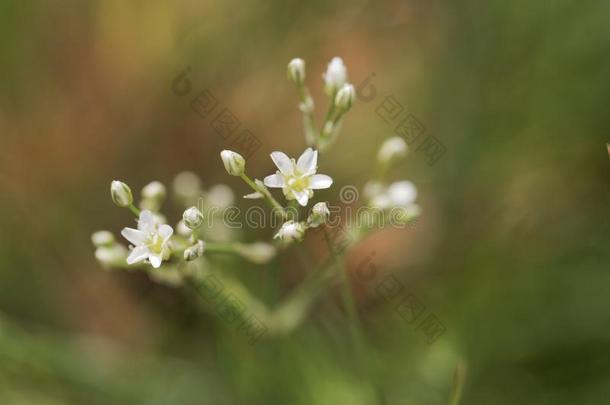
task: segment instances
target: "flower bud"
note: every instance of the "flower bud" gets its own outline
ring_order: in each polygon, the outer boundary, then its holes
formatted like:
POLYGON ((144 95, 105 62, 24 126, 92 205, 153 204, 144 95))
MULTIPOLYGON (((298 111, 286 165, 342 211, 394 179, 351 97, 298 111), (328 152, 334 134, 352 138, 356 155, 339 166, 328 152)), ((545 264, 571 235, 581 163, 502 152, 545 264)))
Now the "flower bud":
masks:
POLYGON ((285 222, 277 233, 274 237, 274 239, 279 239, 283 242, 288 243, 295 241, 300 241, 303 237, 305 230, 305 226, 301 223, 290 220, 285 222))
POLYGON ((166 189, 164 185, 158 181, 153 181, 145 186, 142 190, 142 197, 147 199, 151 199, 160 200, 164 199, 166 195, 166 189))
POLYGON ((223 150, 220 154, 224 165, 226 170, 229 174, 234 176, 238 176, 242 175, 245 171, 245 159, 239 154, 235 152, 228 150, 223 150))
POLYGON ((98 231, 92 234, 91 239, 93 243, 96 247, 107 247, 113 245, 115 241, 114 235, 111 232, 104 230, 98 231))
POLYGON ((355 93, 354 86, 350 84, 344 84, 336 94, 334 102, 336 107, 342 110, 346 111, 350 109, 352 105, 355 93))
POLYGON ((117 206, 122 207, 126 207, 130 206, 133 202, 133 196, 131 191, 129 187, 124 183, 120 181, 114 180, 111 184, 111 196, 113 201, 117 206))
POLYGON ((327 94, 332 95, 340 89, 345 83, 347 79, 347 70, 344 64, 342 59, 339 57, 334 57, 329 63, 326 71, 323 76, 325 83, 325 90, 327 94))
POLYGON ((307 220, 307 224, 311 227, 317 227, 327 222, 330 215, 330 212, 326 203, 324 202, 320 202, 315 204, 312 208, 311 214, 309 216, 307 220))
POLYGON ((240 255, 251 262, 259 264, 263 264, 268 262, 275 257, 276 253, 276 248, 272 245, 267 243, 261 242, 255 242, 257 243, 247 244, 235 243, 235 251, 240 255))
POLYGON ((303 84, 305 77, 305 63, 303 59, 299 58, 294 58, 289 62, 288 67, 288 76, 291 81, 297 86, 301 86, 303 84))
POLYGON ((191 261, 199 257, 203 256, 203 254, 205 250, 205 242, 201 240, 198 240, 195 244, 184 250, 184 259, 187 261, 191 261))
POLYGON ((204 218, 203 214, 197 207, 193 206, 184 211, 183 215, 183 219, 184 223, 189 229, 194 230, 201 226, 204 218))
POLYGON ((394 136, 386 140, 381 146, 378 152, 377 158, 380 163, 384 164, 403 157, 406 156, 408 149, 407 145, 403 138, 398 136, 394 136))

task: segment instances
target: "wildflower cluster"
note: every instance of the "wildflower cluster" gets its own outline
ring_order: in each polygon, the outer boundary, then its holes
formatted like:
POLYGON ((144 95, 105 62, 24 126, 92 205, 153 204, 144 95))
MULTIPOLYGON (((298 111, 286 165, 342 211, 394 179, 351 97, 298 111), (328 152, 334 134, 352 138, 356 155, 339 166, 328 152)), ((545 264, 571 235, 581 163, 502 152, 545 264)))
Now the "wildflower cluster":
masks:
MULTIPOLYGON (((299 97, 299 108, 303 115, 305 140, 308 145, 298 158, 292 158, 280 151, 274 151, 269 155, 277 170, 259 178, 253 178, 248 174, 246 158, 233 150, 220 151, 220 159, 228 175, 241 178, 251 190, 244 199, 262 199, 270 206, 272 214, 281 219, 281 226, 275 229, 271 241, 241 242, 235 230, 216 220, 213 229, 204 225, 208 215, 215 215, 211 207, 228 207, 235 201, 233 191, 225 185, 218 185, 203 191, 200 179, 194 173, 184 172, 175 177, 172 188, 174 198, 184 209, 181 219, 170 223, 162 213, 163 204, 168 194, 166 187, 156 180, 143 187, 137 207, 130 186, 120 181, 111 181, 111 199, 117 206, 128 209, 135 217, 135 227, 125 226, 120 233, 129 245, 120 244, 109 231, 99 231, 93 234, 92 240, 96 248, 95 256, 104 266, 112 268, 136 268, 146 271, 156 280, 173 284, 200 278, 204 272, 213 272, 222 279, 222 272, 215 270, 211 256, 218 253, 233 255, 256 264, 264 264, 274 259, 280 249, 300 244, 309 229, 328 226, 330 211, 327 202, 313 202, 317 190, 331 188, 334 179, 325 174, 318 173, 319 158, 337 139, 344 116, 351 108, 354 101, 354 87, 347 82, 347 69, 341 58, 335 57, 330 62, 323 76, 325 92, 329 99, 329 108, 319 129, 314 124, 314 102, 305 83, 306 75, 305 62, 297 57, 288 64, 288 78, 296 87, 299 97), (274 188, 281 189, 284 198, 279 200, 271 193, 274 188), (307 214, 299 217, 299 210, 307 210, 307 214)), ((385 141, 377 155, 379 176, 365 185, 365 193, 371 210, 402 209, 404 222, 410 221, 419 214, 419 207, 414 203, 418 192, 410 181, 385 182, 384 177, 389 167, 407 154, 407 146, 402 138, 394 137, 385 141)), ((271 331, 281 332, 294 327, 308 307, 289 302, 272 312, 251 296, 238 280, 225 280, 225 284, 235 286, 235 291, 268 326, 271 331), (302 311, 286 317, 286 308, 302 311)), ((319 288, 309 291, 305 285, 303 294, 314 294, 319 288)), ((299 299, 300 294, 295 294, 299 303, 312 301, 299 299)))

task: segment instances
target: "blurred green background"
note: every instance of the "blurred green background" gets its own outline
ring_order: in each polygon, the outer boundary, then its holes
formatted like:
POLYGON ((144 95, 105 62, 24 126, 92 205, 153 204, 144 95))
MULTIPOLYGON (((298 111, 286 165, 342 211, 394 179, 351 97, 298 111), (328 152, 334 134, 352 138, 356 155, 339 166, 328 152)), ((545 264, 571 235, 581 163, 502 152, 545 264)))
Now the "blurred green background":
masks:
MULTIPOLYGON (((609 221, 609 163, 605 145, 610 117, 610 1, 531 1, 278 1, 256 2, 175 0, 31 1, 2 0, 0 4, 0 398, 2 404, 448 404, 454 371, 460 361, 468 372, 461 404, 601 404, 610 394, 609 221), (190 109, 188 99, 174 94, 171 82, 188 67, 194 90, 208 89, 261 140, 261 149, 248 160, 249 171, 258 178, 273 171, 268 153, 278 149, 297 156, 305 148, 295 92, 285 75, 286 62, 297 55, 307 60, 308 84, 322 108, 321 75, 332 56, 342 56, 356 85, 374 73, 375 101, 355 103, 334 149, 320 160, 320 171, 333 176, 336 186, 319 196, 333 200, 341 185, 363 186, 374 169, 375 150, 393 131, 374 111, 385 96, 394 95, 448 150, 434 166, 415 150, 391 174, 394 179, 409 179, 418 186, 423 215, 414 228, 381 232, 362 242, 347 258, 352 273, 372 251, 376 268, 395 275, 447 329, 432 345, 414 324, 408 324, 368 286, 353 285, 366 338, 365 352, 355 353, 336 289, 323 294, 305 323, 291 335, 251 344, 215 316, 202 310, 187 290, 154 284, 144 274, 103 270, 94 258, 89 234, 101 228, 118 232, 130 217, 109 201, 109 181, 122 178, 137 190, 153 179, 169 184, 176 173, 192 169, 207 185, 228 183, 239 197, 248 192, 243 184, 227 176, 217 155, 228 143, 190 109)), ((256 291, 260 277, 276 277, 285 294, 296 271, 289 256, 283 258, 276 269, 250 268, 247 284, 256 291)), ((166 214, 177 219, 181 210, 168 204, 166 214)))

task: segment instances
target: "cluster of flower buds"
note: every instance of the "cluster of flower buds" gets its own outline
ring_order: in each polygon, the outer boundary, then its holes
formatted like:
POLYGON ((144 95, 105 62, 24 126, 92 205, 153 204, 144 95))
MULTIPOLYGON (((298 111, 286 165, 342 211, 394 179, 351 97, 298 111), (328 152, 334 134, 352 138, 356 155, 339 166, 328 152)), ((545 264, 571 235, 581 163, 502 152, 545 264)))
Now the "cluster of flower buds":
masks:
POLYGON ((288 76, 298 91, 300 99, 299 108, 304 116, 304 125, 305 137, 308 144, 321 150, 325 149, 334 142, 338 134, 343 115, 351 109, 355 96, 355 90, 353 85, 347 82, 347 69, 341 57, 333 57, 329 63, 323 76, 324 82, 324 90, 330 100, 330 106, 320 130, 316 130, 314 123, 314 101, 304 83, 305 77, 305 61, 300 58, 294 58, 288 64, 287 68, 288 76))

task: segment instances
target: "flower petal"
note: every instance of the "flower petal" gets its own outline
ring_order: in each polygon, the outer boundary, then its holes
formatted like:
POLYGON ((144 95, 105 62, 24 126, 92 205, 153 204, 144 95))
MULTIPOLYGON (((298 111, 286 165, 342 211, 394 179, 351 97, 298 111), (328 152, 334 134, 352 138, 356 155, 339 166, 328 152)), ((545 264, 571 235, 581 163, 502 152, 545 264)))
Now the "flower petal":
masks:
POLYGON ((297 201, 300 205, 304 207, 307 205, 309 197, 309 194, 307 190, 305 190, 301 192, 295 192, 294 195, 297 201))
POLYGON ((121 235, 131 243, 136 246, 142 245, 144 242, 145 237, 145 233, 139 230, 138 230, 131 228, 126 227, 121 231, 121 235))
POLYGON ((129 255, 126 260, 129 265, 140 262, 144 260, 148 257, 150 252, 149 251, 147 247, 143 246, 138 246, 133 249, 129 255))
POLYGON ((162 262, 162 260, 161 256, 157 255, 150 255, 148 258, 151 264, 154 268, 159 268, 162 262))
POLYGON ((283 174, 293 174, 293 166, 292 162, 288 156, 282 152, 275 151, 270 154, 272 160, 278 168, 283 174))
POLYGON ((311 149, 312 148, 307 148, 299 158, 297 162, 297 167, 298 171, 302 174, 307 175, 315 173, 317 166, 317 158, 318 152, 311 149))
POLYGON ((140 214, 138 222, 138 229, 146 233, 153 232, 155 229, 155 221, 154 216, 151 211, 147 210, 142 210, 140 214))
POLYGON ((326 175, 320 174, 316 174, 311 177, 310 184, 310 188, 313 189, 323 189, 328 188, 332 185, 333 181, 332 178, 326 175))
POLYGON ((163 238, 164 241, 166 241, 172 236, 173 232, 173 230, 171 226, 165 224, 160 226, 158 231, 159 235, 163 238))
POLYGON ((268 187, 277 188, 285 187, 284 186, 284 177, 278 174, 273 174, 275 175, 270 175, 265 177, 264 180, 264 185, 268 187))

